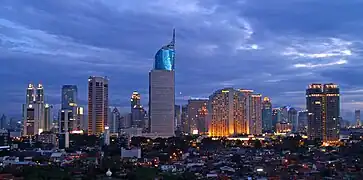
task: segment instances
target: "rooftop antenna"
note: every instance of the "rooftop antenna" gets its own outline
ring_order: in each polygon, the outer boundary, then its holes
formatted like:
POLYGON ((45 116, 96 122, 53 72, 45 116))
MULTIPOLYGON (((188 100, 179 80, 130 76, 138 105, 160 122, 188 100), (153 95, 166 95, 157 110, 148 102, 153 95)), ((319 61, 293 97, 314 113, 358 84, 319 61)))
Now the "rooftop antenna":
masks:
POLYGON ((175 28, 173 28, 173 31, 172 40, 169 45, 170 46, 174 48, 175 46, 175 28))

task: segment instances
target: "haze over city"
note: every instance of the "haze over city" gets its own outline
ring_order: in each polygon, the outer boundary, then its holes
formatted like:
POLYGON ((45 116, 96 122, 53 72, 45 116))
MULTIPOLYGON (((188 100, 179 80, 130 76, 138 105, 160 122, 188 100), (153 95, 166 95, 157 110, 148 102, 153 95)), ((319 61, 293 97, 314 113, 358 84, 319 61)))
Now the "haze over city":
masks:
POLYGON ((155 52, 172 39, 172 28, 176 28, 176 57, 175 68, 176 104, 181 104, 191 97, 205 98, 211 95, 215 90, 228 87, 252 89, 271 98, 273 106, 288 105, 299 108, 305 108, 305 90, 310 83, 319 82, 340 84, 342 117, 347 116, 344 112, 352 113, 354 109, 362 108, 363 99, 361 94, 363 90, 360 78, 363 41, 361 33, 363 22, 361 9, 363 2, 359 0, 341 1, 308 1, 294 0, 264 1, 260 0, 232 1, 164 0, 148 1, 144 0, 128 1, 75 0, 49 1, 4 0, 0 5, 0 61, 4 63, 0 68, 0 81, 7 83, 0 87, 1 113, 21 116, 22 106, 24 102, 28 83, 43 83, 47 103, 54 105, 59 108, 61 101, 61 87, 65 84, 74 84, 78 86, 79 103, 87 105, 87 78, 91 75, 107 76, 109 80, 109 105, 129 110, 131 93, 135 90, 141 93, 142 104, 148 105, 148 74, 153 66, 155 52))

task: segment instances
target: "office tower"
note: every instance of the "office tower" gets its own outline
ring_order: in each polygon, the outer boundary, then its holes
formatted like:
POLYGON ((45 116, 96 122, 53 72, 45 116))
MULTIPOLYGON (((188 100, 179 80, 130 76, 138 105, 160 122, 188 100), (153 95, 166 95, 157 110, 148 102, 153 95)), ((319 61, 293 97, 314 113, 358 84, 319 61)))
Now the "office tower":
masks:
POLYGON ((50 131, 52 124, 53 120, 52 109, 54 107, 48 104, 45 104, 45 109, 44 113, 45 111, 44 119, 45 117, 44 131, 50 131))
POLYGON ((108 84, 108 79, 103 77, 99 77, 91 76, 88 80, 88 134, 101 135, 99 134, 103 133, 108 120, 108 84))
POLYGON ((284 106, 280 108, 281 117, 280 122, 288 123, 288 122, 290 123, 288 119, 288 112, 290 108, 289 106, 284 106))
POLYGON ((23 124, 24 122, 23 135, 26 136, 31 136, 42 133, 46 128, 45 115, 46 115, 45 111, 44 96, 44 90, 42 84, 38 84, 38 86, 37 87, 32 84, 29 84, 26 93, 26 102, 23 106, 23 124))
POLYGON ((272 131, 272 106, 270 98, 266 97, 263 98, 262 107, 262 121, 263 125, 262 127, 264 132, 268 132, 272 131))
POLYGON ((299 111, 298 116, 298 131, 301 132, 306 132, 307 130, 307 128, 306 128, 308 124, 308 111, 306 110, 302 110, 304 111, 299 111))
POLYGON ((217 91, 209 97, 209 103, 208 114, 210 122, 208 123, 209 129, 208 127, 209 135, 210 136, 224 137, 228 136, 247 133, 248 129, 244 117, 245 112, 246 114, 245 103, 245 95, 241 92, 239 90, 235 90, 231 88, 226 88, 217 91))
POLYGON ((77 121, 79 124, 79 129, 76 130, 78 130, 87 131, 88 129, 88 123, 86 122, 87 118, 85 118, 84 112, 84 108, 79 106, 77 106, 77 121))
POLYGON ((184 133, 189 133, 189 126, 188 119, 189 121, 188 112, 188 105, 183 105, 181 111, 182 111, 181 114, 181 128, 184 133))
POLYGON ((103 138, 104 136, 104 145, 108 145, 106 146, 110 145, 110 130, 108 126, 105 126, 104 134, 103 138))
POLYGON ((276 132, 276 124, 279 122, 281 122, 281 109, 279 108, 273 108, 272 113, 272 127, 275 132, 276 132))
POLYGON ((119 131, 120 124, 120 120, 121 116, 119 111, 115 106, 113 110, 112 109, 111 122, 108 123, 109 127, 110 133, 118 133, 119 131))
POLYGON ((154 67, 149 74, 149 132, 157 136, 169 137, 175 135, 174 126, 175 128, 174 122, 175 112, 174 108, 175 102, 175 68, 174 64, 175 60, 175 29, 173 32, 173 37, 172 42, 158 50, 155 56, 155 62, 154 67))
POLYGON ((76 107, 78 103, 78 90, 76 85, 63 85, 62 88, 62 94, 61 99, 62 97, 61 105, 61 109, 66 110, 74 110, 74 107, 76 107))
POLYGON ((180 105, 176 105, 174 106, 175 114, 175 119, 174 117, 175 121, 175 129, 181 130, 181 107, 180 105))
POLYGON ((306 91, 306 105, 308 112, 308 135, 309 139, 318 139, 324 142, 338 141, 339 137, 339 128, 340 106, 339 89, 338 85, 330 83, 332 84, 311 84, 306 91))
POLYGON ((355 110, 355 115, 356 127, 361 127, 360 112, 360 110, 355 110))
POLYGON ((298 130, 298 121, 297 110, 293 108, 289 108, 288 113, 288 124, 289 122, 292 126, 292 132, 297 132, 298 130))
POLYGON ((141 103, 141 95, 136 91, 135 90, 132 94, 131 99, 131 117, 132 127, 140 128, 144 128, 145 127, 145 123, 144 119, 146 112, 142 106, 141 103))
POLYGON ((251 104, 252 109, 250 118, 249 127, 250 131, 249 129, 250 134, 262 134, 262 98, 261 100, 262 95, 260 94, 253 94, 252 93, 251 98, 252 106, 251 104))
POLYGON ((131 99, 131 110, 136 106, 141 106, 141 95, 136 91, 135 90, 132 94, 131 99))
POLYGON ((66 110, 61 110, 60 114, 59 125, 58 123, 60 137, 59 144, 60 147, 58 148, 62 149, 69 148, 69 134, 73 129, 73 123, 74 119, 73 112, 74 111, 65 109, 66 110))
POLYGON ((0 129, 7 129, 7 117, 3 114, 0 119, 0 127, 1 125, 0 129))
POLYGON ((188 106, 187 114, 188 112, 188 125, 189 125, 187 133, 197 134, 203 130, 207 129, 205 128, 206 124, 202 124, 205 123, 205 119, 200 117, 200 110, 201 110, 203 106, 207 107, 208 100, 206 99, 190 99, 189 98, 187 108, 188 106), (199 122, 202 121, 204 121, 203 122, 199 122))
POLYGON ((62 86, 61 103, 61 110, 66 110, 71 111, 71 115, 70 120, 71 120, 70 127, 72 130, 79 130, 81 129, 80 125, 81 123, 79 120, 78 113, 77 115, 78 105, 78 90, 76 85, 64 85, 62 86))

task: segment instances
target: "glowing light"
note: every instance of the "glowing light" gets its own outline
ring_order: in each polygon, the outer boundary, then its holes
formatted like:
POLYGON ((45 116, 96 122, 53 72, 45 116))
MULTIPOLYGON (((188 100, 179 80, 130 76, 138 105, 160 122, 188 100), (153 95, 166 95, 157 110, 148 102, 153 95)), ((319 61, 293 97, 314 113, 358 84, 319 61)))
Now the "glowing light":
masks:
POLYGON ((192 133, 194 135, 198 134, 198 130, 193 130, 192 133))

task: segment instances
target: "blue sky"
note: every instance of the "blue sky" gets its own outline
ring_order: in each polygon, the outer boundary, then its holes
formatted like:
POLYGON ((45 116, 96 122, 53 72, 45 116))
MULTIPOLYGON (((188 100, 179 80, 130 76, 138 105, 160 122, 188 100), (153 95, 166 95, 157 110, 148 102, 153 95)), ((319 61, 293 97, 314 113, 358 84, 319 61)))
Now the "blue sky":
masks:
POLYGON ((289 105, 303 108, 305 103, 304 91, 308 84, 314 82, 332 82, 340 84, 342 96, 342 108, 347 112, 363 106, 362 58, 363 54, 363 18, 363 0, 342 1, 338 0, 227 0, 87 0, 63 0, 59 1, 43 0, 2 0, 0 6, 0 79, 3 84, 0 89, 1 112, 8 114, 21 114, 21 105, 25 99, 25 89, 29 82, 44 84, 47 101, 51 104, 60 105, 60 89, 63 84, 78 84, 80 102, 86 105, 87 85, 88 75, 97 75, 108 76, 110 80, 110 105, 129 108, 129 98, 133 90, 138 90, 144 99, 142 103, 147 105, 148 73, 152 67, 154 54, 163 45, 171 40, 172 27, 177 30, 176 49, 176 84, 178 104, 191 97, 207 97, 219 88, 230 87, 251 89, 270 97, 275 105, 289 105))

